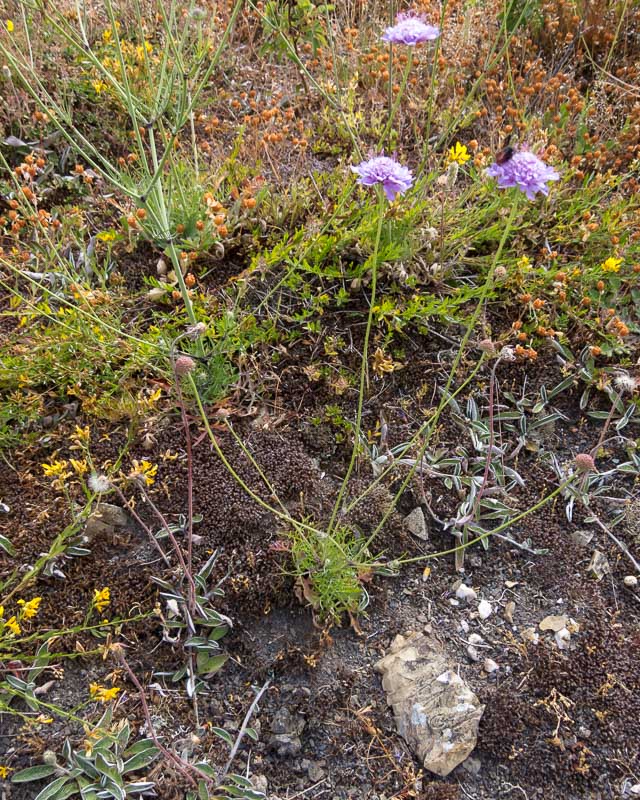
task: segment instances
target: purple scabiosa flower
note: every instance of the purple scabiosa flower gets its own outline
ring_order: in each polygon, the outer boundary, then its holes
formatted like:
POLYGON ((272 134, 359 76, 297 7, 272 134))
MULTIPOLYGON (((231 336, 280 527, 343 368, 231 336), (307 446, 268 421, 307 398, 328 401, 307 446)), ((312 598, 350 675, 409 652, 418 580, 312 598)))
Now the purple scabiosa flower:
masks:
POLYGON ((517 187, 520 191, 524 192, 529 200, 533 200, 538 192, 542 192, 546 197, 549 193, 548 181, 557 181, 560 176, 553 168, 548 166, 533 153, 527 150, 521 150, 516 152, 509 158, 501 163, 496 162, 487 169, 487 175, 497 178, 499 188, 506 188, 517 187))
POLYGON ((403 44, 409 46, 414 46, 418 44, 436 39, 440 35, 440 31, 438 27, 427 24, 422 16, 411 12, 398 14, 395 25, 387 28, 381 38, 385 42, 393 44, 403 44))
POLYGON ((391 157, 381 155, 370 158, 356 166, 351 166, 351 170, 358 175, 358 183, 364 186, 370 186, 381 184, 388 200, 392 202, 398 194, 403 194, 413 185, 413 177, 411 171, 391 157))

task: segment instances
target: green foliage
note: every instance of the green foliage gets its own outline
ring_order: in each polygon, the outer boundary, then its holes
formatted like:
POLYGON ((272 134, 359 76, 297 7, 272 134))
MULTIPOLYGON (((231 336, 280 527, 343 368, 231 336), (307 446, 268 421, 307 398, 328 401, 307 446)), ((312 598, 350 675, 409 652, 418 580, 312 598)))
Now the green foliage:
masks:
POLYGON ((314 55, 319 47, 325 47, 327 43, 325 30, 324 15, 333 10, 333 6, 325 3, 316 3, 311 0, 268 0, 265 6, 262 22, 264 39, 261 49, 261 55, 272 53, 281 56, 290 56, 288 40, 292 45, 297 56, 300 44, 307 43, 311 45, 314 55))
POLYGON ((314 613, 321 622, 339 623, 344 614, 355 616, 366 609, 370 599, 364 584, 377 572, 388 572, 388 568, 380 562, 380 556, 372 557, 367 539, 348 526, 337 526, 331 534, 316 532, 295 525, 289 532, 292 569, 291 574, 295 576, 298 594, 313 608, 314 613))
POLYGON ((51 752, 45 753, 45 764, 28 768, 16 773, 12 778, 12 783, 26 783, 51 777, 55 778, 35 796, 35 800, 59 800, 79 796, 86 800, 97 800, 101 797, 108 797, 120 800, 130 797, 138 797, 154 793, 155 782, 147 779, 133 779, 132 774, 146 769, 160 754, 152 739, 142 739, 129 746, 131 727, 126 719, 114 724, 112 708, 108 708, 88 736, 86 749, 82 752, 76 749, 71 740, 67 739, 62 749, 63 763, 59 763, 55 754, 51 752))

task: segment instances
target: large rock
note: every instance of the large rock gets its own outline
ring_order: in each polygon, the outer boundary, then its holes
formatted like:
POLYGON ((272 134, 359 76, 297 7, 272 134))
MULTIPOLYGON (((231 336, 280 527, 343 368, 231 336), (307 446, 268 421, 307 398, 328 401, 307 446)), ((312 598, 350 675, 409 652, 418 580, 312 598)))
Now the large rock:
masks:
POLYGON ((396 637, 387 655, 376 664, 376 670, 383 675, 382 683, 394 712, 398 731, 428 770, 440 776, 446 776, 470 754, 476 745, 478 726, 484 707, 448 661, 439 642, 434 637, 421 634, 396 637))

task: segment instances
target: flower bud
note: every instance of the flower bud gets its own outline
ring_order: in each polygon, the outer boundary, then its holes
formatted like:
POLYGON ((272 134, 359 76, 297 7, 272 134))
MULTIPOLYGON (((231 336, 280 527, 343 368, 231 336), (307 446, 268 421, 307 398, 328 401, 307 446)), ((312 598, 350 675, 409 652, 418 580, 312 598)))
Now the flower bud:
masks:
POLYGON ((176 359, 175 366, 175 371, 178 376, 184 376, 190 373, 195 369, 196 365, 195 361, 190 357, 185 355, 181 355, 176 359))
POLYGON ((496 281, 500 281, 500 282, 505 280, 507 276, 507 270, 504 266, 500 265, 495 268, 494 276, 496 281))
POLYGON ((496 348, 494 342, 490 339, 486 338, 477 343, 478 349, 482 352, 488 355, 492 355, 495 354, 496 348))
POLYGON ((595 470, 595 464, 594 460, 591 455, 585 453, 581 453, 576 456, 574 462, 577 469, 581 472, 587 472, 595 470))

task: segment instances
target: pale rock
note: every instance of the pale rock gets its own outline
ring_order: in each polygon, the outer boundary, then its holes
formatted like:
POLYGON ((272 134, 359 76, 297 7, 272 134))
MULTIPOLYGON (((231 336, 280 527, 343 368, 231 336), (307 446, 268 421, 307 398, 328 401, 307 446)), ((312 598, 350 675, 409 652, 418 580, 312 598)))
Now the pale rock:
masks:
POLYGON ((485 708, 448 661, 439 642, 434 637, 421 634, 412 634, 406 637, 399 635, 394 640, 386 656, 376 664, 376 670, 382 674, 382 683, 387 695, 387 700, 393 709, 398 731, 417 755, 426 769, 440 776, 446 776, 470 754, 476 745, 479 721, 485 708))
POLYGON ((478 605, 478 614, 481 620, 485 620, 493 613, 493 609, 492 605, 488 601, 483 599, 478 605))
POLYGON ((505 604, 503 615, 507 622, 513 625, 513 616, 515 609, 515 605, 516 605, 514 601, 510 601, 505 604))
POLYGON ((493 673, 499 670, 499 665, 494 660, 490 658, 486 658, 483 663, 483 667, 485 671, 489 674, 493 673))
POLYGON ((404 522, 410 533, 423 540, 428 540, 429 536, 425 517, 422 509, 419 505, 404 518, 404 522))
POLYGON ((567 627, 568 619, 565 615, 549 615, 542 620, 539 624, 539 629, 543 631, 550 631, 557 632, 567 627))
POLYGON ((468 602, 477 598, 477 594, 473 588, 461 583, 456 592, 456 596, 460 599, 468 602))
POLYGON ((570 631, 566 628, 562 628, 562 629, 554 633, 556 643, 559 649, 561 650, 568 649, 571 637, 570 631))
POLYGON ((472 661, 477 662, 480 660, 480 655, 478 649, 474 645, 470 644, 467 648, 467 653, 469 657, 472 661))
POLYGON ((597 549, 593 551, 591 560, 588 569, 589 574, 599 582, 604 576, 610 573, 611 569, 606 555, 597 549))
POLYGON ((638 578, 633 575, 627 575, 623 580, 624 585, 628 588, 632 589, 637 587, 638 583, 638 578))

